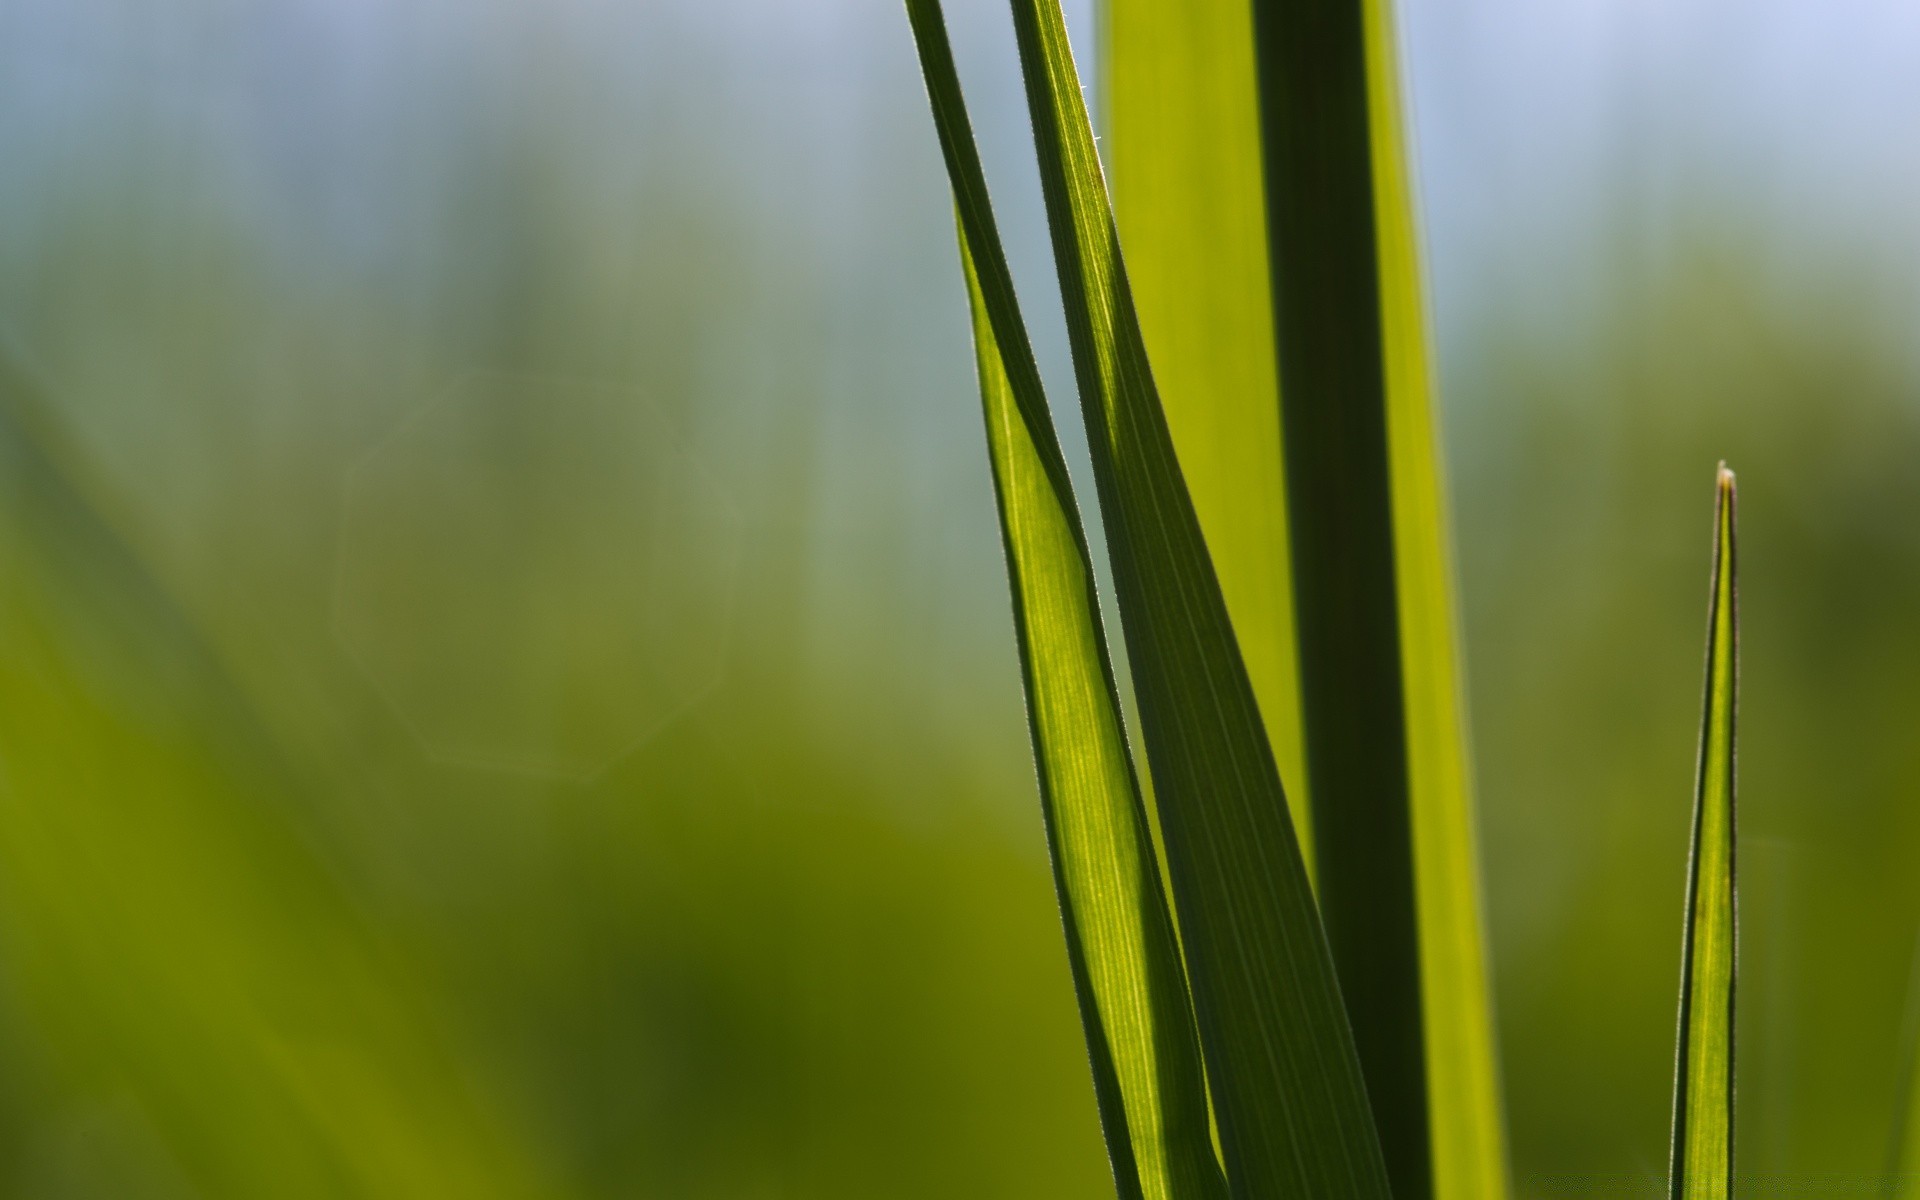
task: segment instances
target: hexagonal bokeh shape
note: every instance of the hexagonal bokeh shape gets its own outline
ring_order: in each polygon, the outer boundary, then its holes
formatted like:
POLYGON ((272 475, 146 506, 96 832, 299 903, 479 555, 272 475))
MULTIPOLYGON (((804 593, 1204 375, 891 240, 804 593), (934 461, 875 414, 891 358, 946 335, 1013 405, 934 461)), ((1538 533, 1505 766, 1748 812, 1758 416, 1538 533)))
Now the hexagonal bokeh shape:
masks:
POLYGON ((656 405, 619 387, 558 378, 472 373, 365 454, 347 479, 335 611, 335 630, 348 651, 433 755, 447 761, 589 778, 668 722, 718 681, 724 666, 740 537, 736 508, 656 405))

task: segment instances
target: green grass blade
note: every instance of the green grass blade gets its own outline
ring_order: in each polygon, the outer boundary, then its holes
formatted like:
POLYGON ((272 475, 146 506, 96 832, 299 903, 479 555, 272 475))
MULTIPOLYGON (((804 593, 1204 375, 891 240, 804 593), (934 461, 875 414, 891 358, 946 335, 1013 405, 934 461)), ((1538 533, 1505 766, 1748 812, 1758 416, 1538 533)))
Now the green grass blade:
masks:
POLYGON ((1160 405, 1120 256, 1113 219, 1061 13, 1055 0, 1014 0, 1013 11, 1067 321, 1170 872, 1229 1182, 1236 1196, 1382 1197, 1388 1188, 1345 1013, 1267 737, 1160 405))
POLYGON ((1167 421, 1274 751, 1309 870, 1313 857, 1299 702, 1280 422, 1268 273, 1251 11, 1245 0, 1108 0, 1106 11, 1108 146, 1115 208, 1136 305, 1167 421))
POLYGON ((1706 682, 1690 859, 1677 1049, 1670 1193, 1674 1200, 1725 1200, 1733 1194, 1734 1003, 1737 962, 1737 936, 1735 752, 1738 662, 1736 550, 1736 493, 1734 475, 1722 464, 1718 478, 1706 682))
POLYGON ((1502 1200, 1510 1191, 1486 946, 1463 681, 1460 666, 1448 515, 1437 426, 1429 333, 1403 114, 1391 0, 1374 0, 1366 7, 1369 103, 1393 504, 1394 540, 1421 970, 1421 988, 1433 1193, 1437 1200, 1502 1200))
POLYGON ((958 207, 961 256, 971 305, 978 371, 1042 801, 1073 974, 1089 1045, 1099 1105, 1121 1196, 1158 1200, 1206 1200, 1226 1194, 1211 1142, 1198 1038, 1122 718, 1098 607, 1093 565, 994 222, 937 0, 909 0, 908 6, 958 207))
POLYGON ((1319 895, 1397 1197, 1468 1200, 1506 1195, 1507 1183, 1476 862, 1443 491, 1435 429, 1427 332, 1400 109, 1391 10, 1384 0, 1259 1, 1254 26, 1268 189, 1266 193, 1303 707, 1319 895))

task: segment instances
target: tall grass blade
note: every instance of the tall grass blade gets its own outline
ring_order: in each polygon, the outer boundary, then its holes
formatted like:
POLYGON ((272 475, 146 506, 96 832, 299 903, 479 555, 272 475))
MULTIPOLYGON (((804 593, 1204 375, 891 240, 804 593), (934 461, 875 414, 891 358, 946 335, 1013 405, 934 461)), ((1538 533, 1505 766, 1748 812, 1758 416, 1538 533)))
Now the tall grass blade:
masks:
POLYGON ((1251 11, 1245 0, 1108 0, 1105 11, 1107 144, 1115 206, 1137 309, 1166 417, 1276 759, 1309 870, 1313 855, 1300 711, 1280 423, 1268 271, 1251 11))
POLYGON ((1391 9, 1385 0, 1256 0, 1254 21, 1300 671, 1318 891, 1396 1197, 1471 1200, 1506 1195, 1507 1180, 1473 835, 1470 784, 1426 323, 1404 142, 1391 9))
POLYGON ((995 225, 937 0, 907 0, 956 200, 962 260, 971 306, 979 378, 1043 807, 1074 979, 1091 1056, 1099 1105, 1121 1196, 1151 1200, 1209 1200, 1226 1194, 1211 1142, 1198 1039, 1147 820, 1124 730, 1095 590, 1093 564, 995 225))
POLYGON ((1159 402, 1120 254, 1112 214, 1061 12, 1055 0, 1013 0, 1014 19, 1067 322, 1170 873, 1229 1183, 1235 1196, 1383 1197, 1388 1193, 1385 1174, 1344 1009, 1268 739, 1159 402))
POLYGON ((1394 539, 1421 967, 1422 1027, 1425 1040, 1433 1194, 1440 1200, 1500 1200, 1508 1193, 1507 1156, 1486 945, 1449 527, 1422 273, 1391 0, 1372 0, 1367 7, 1369 105, 1393 499, 1394 539))
POLYGON ((1692 835, 1679 1014, 1670 1186, 1672 1200, 1727 1200, 1733 1193, 1734 1007, 1737 964, 1736 817, 1736 727, 1738 656, 1736 553, 1736 495, 1734 475, 1722 464, 1718 477, 1705 696, 1692 835))

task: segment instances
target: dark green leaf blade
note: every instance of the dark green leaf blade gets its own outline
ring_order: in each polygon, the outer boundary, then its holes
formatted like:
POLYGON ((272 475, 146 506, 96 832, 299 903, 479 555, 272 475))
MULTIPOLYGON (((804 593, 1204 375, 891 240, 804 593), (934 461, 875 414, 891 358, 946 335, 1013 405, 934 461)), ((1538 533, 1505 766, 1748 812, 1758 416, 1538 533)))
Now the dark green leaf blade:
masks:
POLYGON ((1056 0, 1014 0, 1014 15, 1071 342, 1162 828, 1230 1187, 1236 1196, 1385 1197, 1387 1182, 1346 1015, 1264 727, 1157 396, 1116 239, 1114 223, 1062 17, 1056 0))
POLYGON ((1306 751, 1313 802, 1319 894, 1396 1195, 1405 1200, 1499 1197, 1507 1188, 1481 920, 1444 503, 1432 402, 1432 383, 1388 0, 1260 0, 1254 5, 1273 285, 1306 751))
POLYGON ((1733 473, 1721 464, 1718 481, 1705 697, 1694 809, 1679 1014, 1670 1187, 1673 1200, 1725 1200, 1732 1195, 1734 1091, 1734 996, 1737 966, 1736 817, 1736 730, 1738 651, 1736 552, 1736 491, 1733 473))
POLYGON ((1092 561, 995 227, 937 0, 907 0, 958 208, 961 256, 971 305, 978 371, 1049 846, 1100 1107, 1120 1193, 1149 1200, 1211 1200, 1225 1191, 1211 1143, 1198 1040, 1143 804, 1126 741, 1097 601, 1092 561))
POLYGON ((1259 1, 1254 4, 1275 314, 1306 747, 1313 803, 1319 896, 1393 1188, 1400 1200, 1426 1200, 1431 1191, 1415 876, 1394 546, 1392 487, 1363 4, 1358 0, 1259 1))
MULTIPOLYGON (((1357 305, 1313 346, 1322 356, 1378 353, 1379 392, 1347 399, 1385 409, 1371 436, 1354 443, 1322 442, 1304 456, 1324 513, 1354 513, 1366 497, 1327 503, 1324 490, 1373 491, 1372 522, 1309 545, 1299 580, 1290 561, 1272 292, 1304 277, 1270 272, 1254 10, 1232 0, 1106 0, 1110 158, 1129 269, 1164 406, 1310 860, 1317 857, 1302 819, 1302 800, 1336 825, 1334 887, 1319 896, 1330 925, 1351 933, 1334 947, 1343 970, 1360 976, 1344 989, 1349 1005, 1384 991, 1360 1037, 1388 1067, 1425 1067, 1424 1120, 1414 1071, 1370 1085, 1371 1100, 1402 1128, 1396 1192, 1413 1196, 1429 1182, 1437 1200, 1496 1200, 1508 1191, 1485 950, 1441 459, 1390 4, 1364 4, 1361 54, 1348 24, 1347 70, 1318 78, 1364 100, 1365 120, 1350 119, 1348 170, 1359 174, 1365 149, 1374 221, 1355 220, 1351 205, 1334 205, 1306 240, 1331 272, 1378 274, 1378 305, 1357 305), (1320 715, 1317 769, 1337 794, 1316 799, 1305 771, 1294 588, 1309 589, 1320 715), (1378 576, 1390 560, 1395 595, 1354 604, 1343 591, 1364 564, 1378 576), (1404 739, 1403 783, 1365 745, 1367 729, 1377 744, 1404 739), (1357 773, 1331 737, 1346 721, 1363 730, 1351 743, 1357 773), (1370 936, 1368 920, 1388 922, 1393 938, 1370 936), (1353 697, 1355 681, 1378 680, 1372 694, 1353 697), (1381 877, 1413 881, 1381 889, 1381 877)), ((1266 124, 1279 137, 1296 121, 1309 139, 1326 116, 1302 90, 1266 124)), ((1323 296, 1312 287, 1296 287, 1294 315, 1314 313, 1323 296)), ((1277 186, 1310 189, 1315 180, 1293 172, 1277 186)))

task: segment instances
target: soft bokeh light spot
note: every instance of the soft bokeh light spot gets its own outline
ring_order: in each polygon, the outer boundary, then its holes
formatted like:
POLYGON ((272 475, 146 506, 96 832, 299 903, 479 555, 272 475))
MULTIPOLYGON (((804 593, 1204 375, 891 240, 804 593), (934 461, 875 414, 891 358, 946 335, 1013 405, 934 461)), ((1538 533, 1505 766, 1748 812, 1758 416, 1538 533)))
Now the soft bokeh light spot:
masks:
POLYGON ((347 649, 434 756, 453 761, 579 777, 591 776, 659 729, 711 688, 724 670, 740 532, 732 500, 659 409, 627 388, 558 377, 472 372, 375 447, 353 468, 346 486, 335 628, 347 649))

